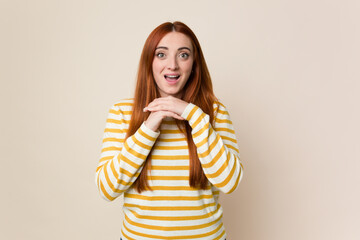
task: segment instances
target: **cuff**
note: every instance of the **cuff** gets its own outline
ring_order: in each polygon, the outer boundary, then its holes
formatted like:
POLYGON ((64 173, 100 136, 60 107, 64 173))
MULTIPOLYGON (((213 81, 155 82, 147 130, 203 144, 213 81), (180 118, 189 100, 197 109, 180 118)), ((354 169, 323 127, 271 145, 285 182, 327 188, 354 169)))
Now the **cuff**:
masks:
POLYGON ((189 121, 194 114, 195 112, 198 108, 197 106, 192 103, 189 103, 184 110, 185 111, 181 114, 181 118, 182 117, 187 120, 189 121))
POLYGON ((193 129, 198 127, 201 128, 207 124, 209 120, 209 116, 202 111, 202 109, 195 105, 191 103, 189 103, 185 109, 181 116, 187 120, 192 128, 193 129))
POLYGON ((155 131, 152 130, 145 125, 145 123, 144 121, 138 130, 135 134, 135 137, 142 142, 148 145, 152 146, 154 142, 155 142, 157 138, 160 134, 160 131, 155 132, 155 131))

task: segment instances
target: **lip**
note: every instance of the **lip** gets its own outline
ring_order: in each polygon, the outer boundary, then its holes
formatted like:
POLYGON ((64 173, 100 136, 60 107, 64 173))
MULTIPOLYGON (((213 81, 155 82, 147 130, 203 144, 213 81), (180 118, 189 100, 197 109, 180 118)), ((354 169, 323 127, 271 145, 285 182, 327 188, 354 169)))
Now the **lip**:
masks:
POLYGON ((181 76, 180 74, 176 74, 172 73, 173 74, 165 74, 164 73, 164 78, 169 85, 174 85, 178 83, 176 82, 180 82, 179 81, 181 77, 181 76), (179 76, 179 78, 175 80, 168 80, 165 76, 179 76))

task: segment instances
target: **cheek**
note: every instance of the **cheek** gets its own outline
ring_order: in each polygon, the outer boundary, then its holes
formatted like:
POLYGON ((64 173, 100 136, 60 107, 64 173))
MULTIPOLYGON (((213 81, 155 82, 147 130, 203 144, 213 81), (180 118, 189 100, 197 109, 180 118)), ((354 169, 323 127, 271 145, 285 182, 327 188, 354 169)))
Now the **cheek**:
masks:
POLYGON ((152 66, 153 72, 154 74, 158 74, 162 71, 163 67, 160 61, 154 60, 152 66))
POLYGON ((192 71, 193 63, 194 62, 190 62, 186 64, 185 68, 188 75, 190 75, 191 71, 192 71))
POLYGON ((155 61, 154 61, 152 65, 152 70, 155 75, 157 71, 157 65, 155 61))

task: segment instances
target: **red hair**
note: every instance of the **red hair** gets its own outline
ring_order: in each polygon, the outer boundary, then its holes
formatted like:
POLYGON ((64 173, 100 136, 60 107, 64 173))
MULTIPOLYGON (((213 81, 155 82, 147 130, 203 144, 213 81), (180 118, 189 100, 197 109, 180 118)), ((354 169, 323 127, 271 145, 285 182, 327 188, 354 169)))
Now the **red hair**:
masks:
MULTIPOLYGON (((155 99, 161 97, 154 79, 152 69, 152 64, 154 57, 156 48, 161 39, 167 34, 171 32, 179 32, 189 37, 192 43, 194 51, 194 59, 192 71, 187 82, 184 86, 182 100, 196 105, 201 108, 204 112, 210 116, 210 122, 214 121, 214 113, 213 104, 217 99, 214 94, 211 79, 199 42, 192 30, 182 22, 167 22, 160 25, 151 32, 144 45, 140 60, 137 77, 134 100, 133 111, 126 137, 127 138, 133 135, 150 114, 150 112, 143 112, 143 108, 155 99)), ((197 154, 197 150, 192 138, 191 131, 192 130, 188 122, 175 119, 176 124, 186 137, 189 149, 190 167, 189 185, 195 188, 206 189, 208 181, 203 171, 197 154)), ((151 162, 149 157, 153 151, 151 150, 145 162, 141 173, 133 184, 133 187, 140 193, 147 189, 151 190, 148 184, 147 175, 151 168, 151 162)))

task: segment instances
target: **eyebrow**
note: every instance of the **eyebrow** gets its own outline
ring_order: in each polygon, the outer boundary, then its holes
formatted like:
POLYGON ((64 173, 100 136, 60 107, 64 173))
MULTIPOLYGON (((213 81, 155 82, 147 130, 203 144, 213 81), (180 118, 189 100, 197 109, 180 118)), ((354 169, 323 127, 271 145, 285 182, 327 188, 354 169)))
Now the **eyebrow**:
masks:
MULTIPOLYGON (((160 46, 155 48, 158 49, 163 49, 168 50, 168 47, 160 46)), ((177 49, 180 50, 186 49, 191 52, 190 48, 186 47, 181 47, 177 49)))

